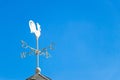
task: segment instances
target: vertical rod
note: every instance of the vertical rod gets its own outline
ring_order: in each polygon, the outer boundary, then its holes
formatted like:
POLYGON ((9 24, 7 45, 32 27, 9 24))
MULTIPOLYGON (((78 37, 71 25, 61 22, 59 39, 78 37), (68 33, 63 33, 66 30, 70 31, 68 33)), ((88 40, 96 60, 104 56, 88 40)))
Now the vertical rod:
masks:
MULTIPOLYGON (((39 53, 36 53, 36 66, 39 67, 39 53)), ((36 37, 36 45, 37 51, 39 48, 38 41, 38 37, 36 37)))

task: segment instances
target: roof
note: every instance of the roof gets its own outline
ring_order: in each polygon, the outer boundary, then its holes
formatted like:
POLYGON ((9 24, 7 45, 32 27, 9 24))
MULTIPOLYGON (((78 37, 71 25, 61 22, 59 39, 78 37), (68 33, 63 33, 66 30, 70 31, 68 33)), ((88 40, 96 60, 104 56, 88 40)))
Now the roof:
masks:
POLYGON ((26 79, 27 80, 52 80, 46 76, 45 76, 41 74, 36 74, 26 79))

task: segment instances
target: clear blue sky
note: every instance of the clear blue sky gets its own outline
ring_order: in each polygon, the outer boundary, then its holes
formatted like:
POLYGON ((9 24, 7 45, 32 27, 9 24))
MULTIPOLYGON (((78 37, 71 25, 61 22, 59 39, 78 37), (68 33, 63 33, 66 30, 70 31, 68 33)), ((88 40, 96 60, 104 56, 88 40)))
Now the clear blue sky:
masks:
POLYGON ((51 57, 47 59, 43 56, 40 57, 40 66, 42 70, 42 74, 46 75, 54 80, 120 80, 120 4, 120 0, 0 0, 0 80, 24 80, 30 76, 34 74, 36 65, 35 62, 36 56, 28 56, 24 59, 20 59, 20 54, 23 50, 21 47, 20 40, 23 40, 33 47, 35 47, 35 39, 34 35, 30 33, 28 22, 31 19, 41 24, 42 34, 39 41, 40 48, 44 47, 48 45, 52 42, 56 43, 55 44, 55 51, 50 51, 51 57))

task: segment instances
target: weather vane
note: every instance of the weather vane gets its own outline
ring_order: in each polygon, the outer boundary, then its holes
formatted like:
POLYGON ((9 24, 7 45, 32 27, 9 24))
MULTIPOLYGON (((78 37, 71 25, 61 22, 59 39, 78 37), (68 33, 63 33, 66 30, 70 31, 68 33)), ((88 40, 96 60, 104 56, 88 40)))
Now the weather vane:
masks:
POLYGON ((21 41, 23 49, 24 48, 25 49, 29 49, 29 51, 27 52, 22 52, 21 55, 22 58, 25 58, 27 54, 35 54, 36 56, 36 73, 39 74, 40 74, 41 70, 39 66, 39 55, 46 55, 47 58, 50 56, 48 52, 48 49, 53 50, 53 44, 49 44, 51 45, 45 48, 39 49, 39 45, 38 40, 41 35, 41 28, 39 23, 37 23, 35 24, 31 19, 29 22, 29 25, 31 33, 34 33, 36 38, 36 48, 34 48, 30 46, 24 41, 23 40, 21 41), (36 26, 37 26, 37 27, 36 28, 36 26))

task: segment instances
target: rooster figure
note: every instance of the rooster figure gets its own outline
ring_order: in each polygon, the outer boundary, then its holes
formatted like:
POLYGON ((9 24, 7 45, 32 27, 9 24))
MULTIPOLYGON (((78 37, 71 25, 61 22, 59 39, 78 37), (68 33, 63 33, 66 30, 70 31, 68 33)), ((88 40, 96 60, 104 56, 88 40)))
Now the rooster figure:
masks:
POLYGON ((35 24, 31 19, 29 22, 29 25, 31 33, 34 33, 37 38, 39 38, 41 34, 41 31, 40 24, 38 23, 35 24), (36 26, 37 24, 37 28, 36 26))

